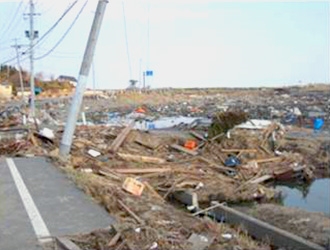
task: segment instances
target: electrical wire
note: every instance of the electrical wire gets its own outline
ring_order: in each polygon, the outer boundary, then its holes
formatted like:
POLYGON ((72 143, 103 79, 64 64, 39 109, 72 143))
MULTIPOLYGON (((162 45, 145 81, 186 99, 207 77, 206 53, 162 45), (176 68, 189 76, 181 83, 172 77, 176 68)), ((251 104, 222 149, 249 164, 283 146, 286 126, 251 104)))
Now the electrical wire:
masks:
MULTIPOLYGON (((20 37, 22 34, 23 33, 21 29, 24 23, 24 21, 23 23, 24 18, 18 18, 13 26, 13 27, 8 34, 6 40, 5 39, 3 43, 10 43, 8 42, 14 40, 14 38, 20 37)), ((23 15, 27 9, 28 8, 28 4, 26 4, 24 9, 22 9, 22 12, 17 15, 19 16, 23 16, 23 15)))
POLYGON ((13 25, 14 24, 20 10, 23 4, 23 0, 21 0, 19 6, 17 7, 13 17, 9 23, 9 24, 3 33, 2 31, 1 34, 2 32, 1 36, 0 41, 3 41, 3 38, 7 36, 6 32, 13 30, 11 29, 13 25))
MULTIPOLYGON (((78 1, 79 0, 75 0, 63 13, 60 17, 45 33, 31 48, 29 48, 23 52, 22 51, 21 55, 25 55, 26 53, 30 52, 32 48, 34 48, 38 45, 40 45, 40 43, 46 36, 50 34, 50 32, 54 30, 61 21, 72 9, 76 4, 78 1)), ((7 60, 1 63, 2 64, 6 64, 11 62, 17 59, 15 58, 17 57, 13 57, 13 58, 7 60)), ((21 59, 24 60, 26 59, 21 59)), ((86 3, 85 4, 86 6, 86 3)))
POLYGON ((123 21, 124 19, 124 30, 125 34, 126 48, 128 64, 129 69, 130 79, 132 79, 132 70, 130 57, 129 48, 128 40, 127 29, 126 19, 124 3, 122 0, 123 21))
POLYGON ((53 29, 57 27, 57 26, 61 21, 70 11, 76 4, 79 1, 77 0, 75 1, 68 7, 57 21, 50 27, 48 31, 45 32, 43 36, 38 39, 38 40, 35 44, 35 46, 39 44, 53 29))
POLYGON ((40 60, 46 57, 54 51, 61 43, 73 27, 76 22, 85 8, 87 4, 88 0, 87 0, 82 7, 73 21, 66 31, 58 41, 48 52, 41 56, 34 58, 36 60, 40 60))

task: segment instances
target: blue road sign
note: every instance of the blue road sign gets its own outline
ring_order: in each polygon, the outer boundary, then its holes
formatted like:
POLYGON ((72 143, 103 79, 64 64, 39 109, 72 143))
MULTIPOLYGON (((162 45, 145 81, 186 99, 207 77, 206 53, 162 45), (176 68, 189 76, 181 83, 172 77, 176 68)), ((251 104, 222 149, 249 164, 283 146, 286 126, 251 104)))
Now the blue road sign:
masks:
POLYGON ((146 76, 153 76, 153 71, 152 71, 148 70, 150 71, 146 71, 146 76))

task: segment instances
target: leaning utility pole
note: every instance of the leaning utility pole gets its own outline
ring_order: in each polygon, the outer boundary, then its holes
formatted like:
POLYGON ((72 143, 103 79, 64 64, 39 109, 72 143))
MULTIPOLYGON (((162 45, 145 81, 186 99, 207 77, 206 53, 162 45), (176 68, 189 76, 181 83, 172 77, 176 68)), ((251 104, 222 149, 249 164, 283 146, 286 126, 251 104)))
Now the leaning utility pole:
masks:
POLYGON ((17 39, 15 39, 15 45, 11 46, 14 48, 15 48, 17 58, 17 62, 19 75, 20 84, 22 97, 22 102, 24 103, 25 99, 24 101, 24 90, 22 74, 21 69, 19 53, 19 50, 21 47, 22 46, 17 44, 17 39))
POLYGON ((81 106, 85 89, 86 87, 87 80, 93 59, 95 49, 99 33, 104 15, 108 1, 106 0, 99 0, 95 14, 94 19, 89 36, 85 51, 84 57, 81 66, 78 78, 78 81, 73 99, 70 108, 66 123, 64 133, 60 145, 60 155, 65 158, 69 155, 76 124, 81 106))

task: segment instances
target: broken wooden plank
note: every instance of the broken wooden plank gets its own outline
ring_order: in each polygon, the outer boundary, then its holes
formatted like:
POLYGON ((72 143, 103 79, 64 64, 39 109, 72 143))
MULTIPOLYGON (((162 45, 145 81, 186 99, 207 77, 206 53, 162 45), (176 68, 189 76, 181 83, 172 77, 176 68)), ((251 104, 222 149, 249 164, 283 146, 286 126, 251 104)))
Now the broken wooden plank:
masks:
POLYGON ((141 224, 145 224, 145 222, 139 217, 126 205, 120 200, 118 200, 118 203, 133 217, 137 222, 141 224))
POLYGON ((200 140, 205 141, 206 141, 206 140, 203 135, 200 134, 195 131, 190 131, 190 134, 194 137, 200 140))
POLYGON ((108 170, 106 171, 102 170, 98 170, 98 173, 101 175, 114 179, 120 181, 122 180, 122 177, 119 176, 112 172, 108 170))
POLYGON ((226 172, 229 171, 233 171, 233 168, 225 167, 227 166, 222 166, 206 158, 201 156, 201 157, 198 158, 198 159, 207 163, 212 166, 216 169, 221 170, 226 172))
POLYGON ((165 202, 165 201, 153 187, 146 181, 144 182, 143 182, 147 189, 151 192, 153 196, 157 198, 163 202, 165 202))
POLYGON ((221 152, 228 153, 242 152, 243 154, 243 152, 246 153, 255 153, 258 151, 255 149, 221 149, 221 152))
POLYGON ((171 147, 172 148, 177 150, 188 154, 193 156, 197 156, 198 154, 198 152, 196 151, 187 149, 181 146, 176 144, 172 144, 171 147))
POLYGON ((128 126, 124 128, 121 132, 116 138, 111 145, 109 150, 111 151, 109 152, 116 152, 125 140, 130 132, 133 128, 135 124, 135 121, 132 121, 128 126))
POLYGON ((283 160, 282 159, 282 157, 272 157, 270 158, 256 159, 252 161, 259 163, 274 162, 283 160))
POLYGON ((218 204, 212 205, 209 207, 198 211, 194 213, 193 212, 193 216, 198 216, 196 215, 202 214, 209 211, 214 209, 215 208, 219 206, 219 204, 221 204, 223 205, 223 203, 218 203, 218 204))
POLYGON ((252 184, 258 184, 264 182, 273 178, 273 176, 271 175, 264 175, 260 177, 249 182, 252 184))
POLYGON ((261 145, 258 147, 266 153, 266 154, 270 155, 274 155, 274 153, 272 152, 263 145, 261 145))
POLYGON ((122 168, 118 169, 113 169, 114 172, 122 174, 141 174, 156 173, 160 173, 172 171, 172 169, 170 168, 122 168))
POLYGON ((151 135, 143 134, 138 134, 135 139, 134 141, 139 144, 147 148, 154 150, 158 148, 161 144, 160 140, 157 140, 156 138, 149 136, 151 135))
POLYGON ((135 155, 123 153, 117 153, 118 156, 125 160, 129 161, 142 162, 147 163, 162 164, 166 162, 166 160, 161 158, 146 156, 139 155, 135 155))
POLYGON ((117 232, 115 236, 112 238, 108 244, 108 247, 112 247, 116 245, 119 240, 121 236, 121 233, 119 232, 117 232))

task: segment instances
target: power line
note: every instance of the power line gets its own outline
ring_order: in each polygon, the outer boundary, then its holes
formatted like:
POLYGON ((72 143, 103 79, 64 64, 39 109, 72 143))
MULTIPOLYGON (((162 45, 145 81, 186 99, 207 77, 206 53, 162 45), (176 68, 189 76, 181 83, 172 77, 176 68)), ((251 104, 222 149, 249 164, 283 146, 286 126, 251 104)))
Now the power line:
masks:
MULTIPOLYGON (((40 43, 46 36, 50 34, 50 32, 54 30, 61 21, 72 9, 78 1, 79 0, 76 0, 70 5, 69 6, 63 13, 60 17, 45 33, 36 43, 34 43, 33 47, 25 50, 25 51, 22 52, 22 55, 24 55, 29 52, 30 52, 30 50, 38 45, 40 45, 40 43)), ((17 59, 15 58, 17 57, 13 57, 1 63, 2 64, 6 64, 11 62, 17 59)), ((20 61, 23 61, 27 59, 28 58, 24 58, 20 61)), ((86 4, 85 2, 85 4, 84 7, 86 4)))
POLYGON ((36 58, 35 59, 35 60, 39 60, 44 58, 54 51, 60 44, 64 39, 70 31, 80 16, 86 6, 88 1, 86 0, 84 4, 73 21, 66 31, 54 46, 48 52, 43 55, 36 58))
POLYGON ((40 43, 55 27, 56 29, 56 27, 61 21, 70 11, 75 5, 78 1, 79 0, 77 0, 71 4, 64 12, 58 20, 51 26, 47 32, 45 32, 43 36, 37 41, 36 45, 40 43))
MULTIPOLYGON (((17 15, 23 3, 23 0, 21 0, 21 1, 18 7, 17 7, 15 12, 14 13, 13 17, 12 17, 10 22, 9 23, 9 24, 5 30, 6 31, 2 32, 2 38, 4 38, 6 34, 10 29, 12 26, 14 22, 17 17, 17 15)), ((0 40, 1 42, 1 38, 0 40)))
POLYGON ((18 31, 19 30, 17 29, 22 27, 23 18, 21 18, 22 13, 28 8, 28 5, 24 6, 26 7, 22 9, 22 7, 23 1, 18 7, 15 13, 15 17, 19 17, 17 18, 13 18, 10 24, 4 32, 2 32, 0 40, 2 42, 0 42, 1 44, 5 44, 12 40, 13 38, 19 36, 17 35, 18 31))
POLYGON ((132 78, 132 70, 130 57, 129 48, 128 39, 127 30, 126 19, 124 3, 122 0, 122 8, 123 12, 124 26, 125 35, 126 47, 127 56, 129 71, 130 77, 130 81, 132 78))

